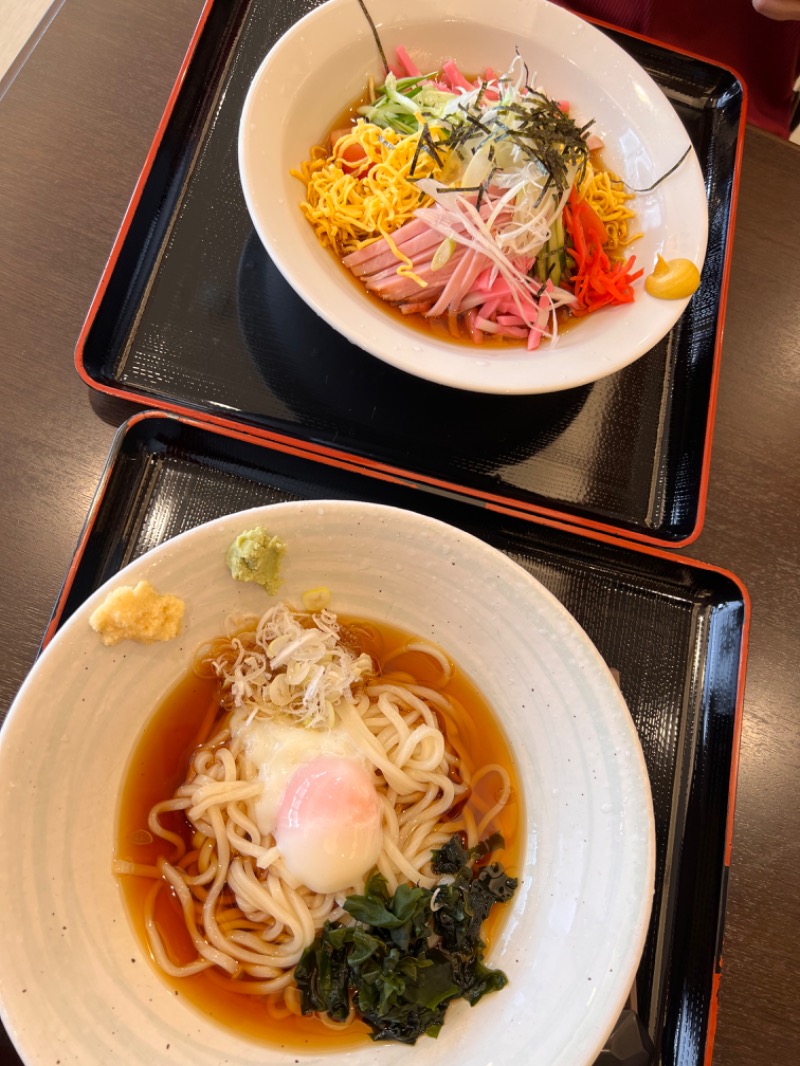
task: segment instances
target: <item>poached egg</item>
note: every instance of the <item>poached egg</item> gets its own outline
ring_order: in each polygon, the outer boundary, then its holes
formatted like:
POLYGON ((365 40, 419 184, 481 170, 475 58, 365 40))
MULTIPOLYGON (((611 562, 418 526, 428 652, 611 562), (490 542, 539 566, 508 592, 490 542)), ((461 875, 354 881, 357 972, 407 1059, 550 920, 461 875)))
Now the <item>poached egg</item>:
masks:
POLYGON ((273 720, 254 719, 239 729, 246 753, 256 770, 263 789, 255 802, 255 820, 262 835, 272 835, 288 872, 299 882, 318 893, 338 893, 356 884, 376 862, 382 846, 381 804, 373 770, 344 729, 337 724, 327 730, 273 720))

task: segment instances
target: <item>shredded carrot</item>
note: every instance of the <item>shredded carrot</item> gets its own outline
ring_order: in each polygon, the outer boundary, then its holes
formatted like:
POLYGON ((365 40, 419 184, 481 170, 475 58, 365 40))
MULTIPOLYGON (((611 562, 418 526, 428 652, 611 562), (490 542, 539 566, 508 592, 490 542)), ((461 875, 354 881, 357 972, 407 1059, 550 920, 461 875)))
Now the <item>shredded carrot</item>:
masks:
POLYGON ((613 259, 608 251, 607 228, 597 211, 573 189, 563 212, 564 227, 570 243, 566 253, 573 262, 569 271, 569 283, 578 302, 570 310, 577 318, 606 306, 632 302, 634 298, 632 283, 642 275, 642 270, 634 272, 635 257, 613 259))
MULTIPOLYGON (((338 139, 331 152, 321 148, 314 149, 311 158, 291 173, 306 184, 306 198, 300 206, 322 243, 343 256, 381 237, 386 237, 412 218, 415 210, 429 202, 429 198, 422 199, 414 181, 409 180, 415 159, 413 178, 438 176, 440 168, 430 152, 418 150, 419 134, 406 135, 360 120, 347 134, 338 139), (358 154, 357 148, 363 153, 362 162, 357 164, 358 154)), ((402 273, 411 273, 412 263, 402 255, 402 273)))

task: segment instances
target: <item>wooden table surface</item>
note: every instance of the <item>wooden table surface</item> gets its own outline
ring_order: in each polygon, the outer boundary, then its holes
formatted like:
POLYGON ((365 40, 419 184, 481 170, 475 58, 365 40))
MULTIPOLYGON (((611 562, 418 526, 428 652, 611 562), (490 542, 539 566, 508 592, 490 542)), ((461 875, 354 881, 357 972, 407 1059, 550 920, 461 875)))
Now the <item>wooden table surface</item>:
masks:
MULTIPOLYGON (((2 393, 0 440, 0 542, 3 552, 0 598, 0 644, 7 652, 0 682, 0 715, 4 714, 34 660, 117 426, 134 409, 91 393, 74 370, 73 353, 81 324, 201 9, 201 0, 68 0, 0 104, 0 358, 2 393)), ((682 552, 733 571, 750 590, 752 614, 722 981, 714 1059, 716 1066, 769 1066, 797 1061, 795 1025, 800 1024, 800 749, 798 549, 797 524, 800 507, 800 148, 750 128, 746 136, 705 525, 699 538, 682 552)), ((7 1040, 0 1040, 0 1062, 19 1062, 7 1040)))

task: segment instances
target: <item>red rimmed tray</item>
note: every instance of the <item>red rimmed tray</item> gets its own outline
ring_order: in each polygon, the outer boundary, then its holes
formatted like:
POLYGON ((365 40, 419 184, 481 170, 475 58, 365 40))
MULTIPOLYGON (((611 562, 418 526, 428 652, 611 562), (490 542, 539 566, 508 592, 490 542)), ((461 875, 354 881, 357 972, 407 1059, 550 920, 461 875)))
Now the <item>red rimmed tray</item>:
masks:
POLYGON ((175 535, 216 516, 255 505, 292 499, 357 498, 418 510, 469 531, 501 549, 549 588, 582 624, 608 663, 619 671, 620 684, 639 732, 653 787, 657 846, 657 875, 653 916, 635 988, 638 1013, 658 1051, 653 1061, 666 1066, 699 1066, 710 1062, 720 965, 749 609, 746 591, 733 575, 668 551, 501 509, 369 473, 350 461, 327 462, 295 445, 273 445, 237 430, 211 428, 196 420, 154 412, 139 415, 120 427, 54 614, 48 638, 93 590, 133 559, 175 535))
POLYGON ((533 514, 559 516, 579 525, 670 546, 688 543, 700 530, 704 509, 730 241, 740 162, 742 87, 730 71, 638 38, 608 31, 660 83, 685 124, 705 172, 711 232, 702 285, 682 319, 663 342, 626 370, 593 385, 548 396, 516 397, 481 396, 426 383, 385 365, 353 347, 318 319, 283 281, 254 234, 239 186, 235 143, 239 114, 249 81, 270 45, 314 3, 260 0, 209 1, 145 165, 75 352, 78 370, 93 388, 220 425, 239 425, 272 441, 296 442, 320 454, 533 514))

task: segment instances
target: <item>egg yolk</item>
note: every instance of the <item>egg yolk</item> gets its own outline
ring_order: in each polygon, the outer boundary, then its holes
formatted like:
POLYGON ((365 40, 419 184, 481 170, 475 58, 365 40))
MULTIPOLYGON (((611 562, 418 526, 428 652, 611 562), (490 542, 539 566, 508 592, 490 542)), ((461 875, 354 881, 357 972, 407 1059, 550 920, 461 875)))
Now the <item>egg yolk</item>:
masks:
POLYGON ((278 812, 275 838, 287 871, 316 893, 335 893, 355 885, 377 861, 381 846, 381 807, 372 777, 363 765, 353 759, 331 755, 321 755, 298 768, 291 777, 282 796, 278 812))

